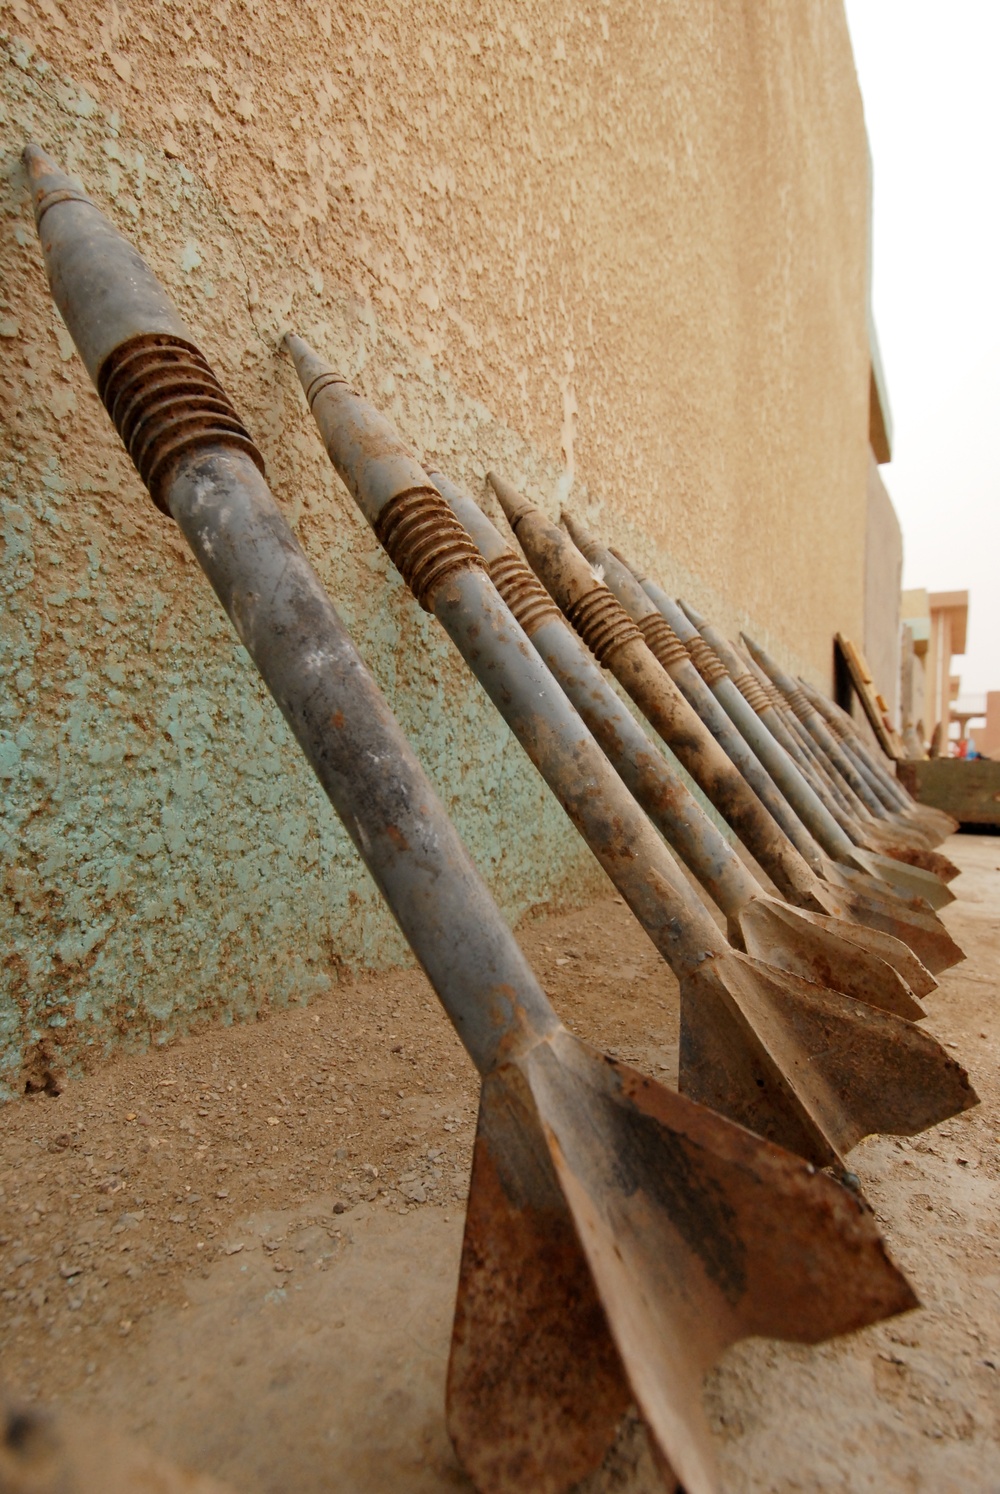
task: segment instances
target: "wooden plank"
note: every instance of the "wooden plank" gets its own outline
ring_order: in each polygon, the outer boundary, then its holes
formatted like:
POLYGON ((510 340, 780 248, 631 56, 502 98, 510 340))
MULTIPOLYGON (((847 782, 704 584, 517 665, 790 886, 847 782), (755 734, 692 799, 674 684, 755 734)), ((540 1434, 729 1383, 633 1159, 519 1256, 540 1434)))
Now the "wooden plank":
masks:
POLYGON ((851 681, 883 752, 893 761, 898 762, 905 759, 906 753, 901 739, 896 732, 887 713, 885 700, 876 691, 871 673, 863 654, 850 639, 838 632, 835 636, 835 642, 847 666, 851 681))
POLYGON ((919 802, 945 811, 964 824, 1000 826, 1000 762, 987 760, 967 760, 944 758, 918 761, 910 760, 898 765, 899 780, 919 802))

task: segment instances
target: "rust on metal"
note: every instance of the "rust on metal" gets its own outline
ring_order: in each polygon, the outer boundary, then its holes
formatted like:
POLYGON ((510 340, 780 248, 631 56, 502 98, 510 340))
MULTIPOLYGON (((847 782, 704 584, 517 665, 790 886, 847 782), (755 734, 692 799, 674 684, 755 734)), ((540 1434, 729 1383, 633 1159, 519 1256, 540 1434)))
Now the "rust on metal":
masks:
POLYGON ((757 644, 744 633, 743 639, 759 666, 765 671, 782 694, 794 720, 822 758, 857 816, 863 837, 861 842, 893 859, 928 874, 921 887, 937 908, 953 899, 945 882, 952 864, 945 858, 936 859, 924 831, 912 823, 901 823, 900 817, 892 816, 851 756, 833 735, 800 686, 757 644))
POLYGON ((484 556, 490 574, 547 665, 638 802, 726 917, 730 943, 757 959, 915 1021, 925 1014, 917 998, 934 990, 937 981, 904 944, 880 932, 776 902, 762 888, 614 692, 583 643, 565 621, 531 571, 511 549, 475 501, 435 468, 427 473, 484 556))
POLYGON ((638 620, 637 624, 647 645, 662 667, 669 672, 688 657, 687 650, 668 622, 657 613, 650 613, 638 620))
POLYGON ((709 687, 728 677, 728 672, 713 649, 699 634, 695 633, 690 639, 686 640, 685 645, 698 672, 709 687))
POLYGON ((831 766, 871 819, 863 821, 864 829, 881 850, 896 860, 928 873, 944 885, 957 874, 957 869, 951 861, 930 848, 926 830, 912 821, 903 822, 900 816, 887 806, 885 790, 880 791, 876 780, 868 781, 863 764, 855 762, 849 750, 838 742, 802 687, 785 674, 767 654, 744 635, 747 645, 784 695, 793 712, 816 743, 824 752, 831 766))
POLYGON ((397 495, 381 509, 375 528, 375 533, 420 605, 427 611, 434 612, 433 600, 437 587, 454 571, 485 568, 481 556, 463 528, 447 509, 435 490, 419 489, 397 495))
POLYGON ((723 965, 708 961, 690 977, 689 999, 681 1011, 681 1071, 683 1092, 764 1136, 781 1135, 784 1143, 819 1165, 838 1165, 838 1157, 874 1131, 912 1136, 926 1127, 928 1113, 945 1098, 954 1115, 979 1103, 963 1068, 920 1028, 861 1002, 853 1002, 795 977, 736 962, 733 956, 723 965), (757 1043, 748 1046, 743 1032, 752 1022, 757 1043), (698 1011, 698 1023, 685 1021, 688 1012, 698 1011), (800 1088, 806 1067, 810 1073, 807 1089, 800 1088))
POLYGON ((800 680, 803 690, 840 740, 849 742, 851 748, 865 763, 892 797, 892 801, 905 816, 914 818, 937 845, 958 829, 958 822, 952 816, 931 807, 918 804, 884 761, 869 749, 851 715, 804 680, 800 680))
POLYGON ((586 530, 578 518, 563 508, 561 519, 575 546, 598 572, 631 619, 640 627, 653 656, 682 693, 709 736, 717 743, 788 841, 817 877, 825 875, 822 855, 811 829, 799 815, 799 807, 788 800, 772 777, 772 766, 765 763, 759 754, 762 738, 755 743, 748 740, 716 696, 716 688, 725 675, 707 647, 697 650, 699 669, 689 653, 689 637, 698 638, 697 632, 675 603, 668 609, 637 581, 630 568, 586 530))
POLYGON ((566 534, 496 473, 487 476, 534 571, 601 663, 608 667, 651 724, 787 898, 818 911, 830 911, 818 891, 818 879, 706 727, 649 648, 635 623, 566 534))
POLYGON ((529 638, 545 623, 555 620, 561 621, 561 614, 534 574, 521 558, 509 549, 487 562, 488 573, 499 594, 529 638))
POLYGON ((172 466, 181 454, 203 447, 230 446, 247 454, 262 474, 265 462, 203 354, 194 346, 162 334, 134 337, 115 350, 102 365, 98 377, 99 394, 133 462, 158 509, 168 513, 165 497, 172 466))
POLYGON ((890 1263, 867 1206, 856 1195, 779 1149, 619 1063, 604 1060, 562 1031, 483 1083, 448 1383, 448 1423, 460 1457, 482 1494, 566 1494, 598 1462, 613 1438, 620 1412, 634 1398, 671 1480, 690 1494, 711 1494, 718 1489, 711 1439, 700 1403, 701 1378, 726 1346, 747 1335, 773 1334, 810 1344, 918 1304, 890 1263))
MULTIPOLYGON (((789 847, 793 880, 789 883, 753 834, 747 835, 698 772, 698 756, 685 756, 686 747, 703 745, 707 733, 643 642, 628 635, 630 620, 626 613, 621 619, 622 637, 617 647, 605 652, 604 660, 662 737, 667 742, 776 882, 782 893, 798 906, 853 921, 901 940, 934 975, 963 958, 961 950, 928 908, 903 907, 888 887, 884 898, 866 885, 861 891, 846 884, 832 886, 821 882, 789 847), (679 730, 677 719, 664 712, 664 688, 668 707, 680 702, 685 715, 679 730), (693 722, 694 736, 689 744, 684 730, 693 722), (642 671, 645 677, 635 681, 635 671, 642 671)), ((578 609, 579 600, 602 588, 589 563, 565 535, 535 505, 494 472, 487 476, 531 565, 568 616, 578 609)), ((736 781, 736 792, 757 801, 720 749, 708 739, 725 768, 736 781)), ((765 836, 781 836, 759 803, 756 810, 764 817, 765 836)), ((615 597, 605 604, 602 618, 614 617, 615 597)), ((896 964, 906 980, 906 958, 896 964)), ((600 639, 606 639, 609 629, 606 621, 600 639)))
MULTIPOLYGON (((871 1214, 848 1190, 792 1155, 649 1079, 602 1058, 565 1031, 554 1013, 249 453, 224 441, 185 451, 172 465, 166 502, 382 892, 484 1080, 449 1387, 449 1417, 460 1456, 482 1494, 563 1494, 597 1463, 626 1399, 638 1404, 659 1454, 689 1494, 716 1494, 710 1435, 698 1402, 700 1377, 726 1345, 754 1333, 811 1344, 912 1308, 917 1299, 887 1254, 871 1214)), ((45 266, 82 351, 96 354, 112 335, 95 308, 105 303, 138 334, 159 333, 177 316, 141 259, 106 232, 93 253, 91 205, 69 197, 46 212, 45 266)), ((834 1002, 827 1035, 850 1068, 849 1045, 835 1029, 845 1018, 834 1002)), ((760 1002, 761 975, 746 961, 744 1002, 760 1002)), ((406 464, 378 469, 384 498, 406 464)), ((840 1059, 813 1053, 827 1086, 840 1059)), ((918 1029, 900 1024, 914 1035, 919 1064, 931 1062, 918 1029)), ((865 1007, 876 1032, 890 1019, 865 1007)), ((59 169, 36 151, 49 182, 59 169)), ((902 1109, 889 1071, 890 1103, 902 1109)))
POLYGON ((563 611, 601 665, 613 670, 615 656, 631 644, 643 642, 641 632, 607 588, 595 578, 593 586, 589 590, 581 588, 580 593, 567 601, 563 611))
MULTIPOLYGON (((481 569, 460 568, 430 590, 435 613, 632 912, 680 979, 688 1026, 698 1028, 702 1049, 712 1049, 714 1033, 703 1030, 708 1012, 687 999, 687 976, 712 960, 724 985, 727 960, 738 962, 700 901, 694 897, 651 825, 481 569)), ((325 393, 313 405, 328 452, 376 532, 397 503, 397 487, 406 496, 430 483, 389 422, 371 406, 339 385, 333 403, 325 393)), ((838 1157, 838 1136, 856 1136, 857 1116, 842 1115, 831 1136, 816 1117, 830 1107, 825 1087, 821 1104, 811 1092, 815 1079, 810 1056, 793 1074, 782 1071, 782 1109, 771 1135, 787 1134, 790 1146, 809 1145, 809 1159, 825 1164, 838 1157)), ((937 1085, 922 1083, 917 1101, 928 1126, 961 1108, 965 1097, 944 1071, 937 1085)), ((459 523, 433 484, 431 497, 412 533, 428 553, 435 534, 459 523)), ((735 1080, 745 1086, 769 1061, 750 1006, 743 1006, 745 1061, 735 1080)), ((296 337, 293 348, 304 386, 320 362, 307 344, 296 337)), ((745 1095, 735 1093, 720 1108, 738 1118, 747 1104, 760 1105, 756 1088, 745 1095)), ((577 600, 589 598, 598 584, 582 555, 577 600)), ((892 1023, 909 1026, 887 1011, 878 1013, 889 1026, 876 1032, 879 1043, 893 1044, 892 1023)), ((638 635, 634 642, 664 682, 671 684, 638 635)), ((753 965, 747 961, 739 987, 741 993, 754 986, 753 965)), ((843 1005, 849 1023, 851 999, 828 990, 825 1000, 843 1005)), ((705 738, 710 747, 742 783, 712 739, 705 738)), ((853 1098, 846 1091, 839 1096, 847 1113, 853 1110, 853 1098)), ((409 561, 401 540, 397 540, 397 563, 409 561)), ((909 1066, 905 1043, 897 1049, 904 1070, 909 1066)), ((689 719, 702 730, 689 706, 678 697, 689 719)), ((878 1100, 867 1107, 865 1125, 878 1108, 878 1100)), ((701 1082, 683 1071, 681 1085, 701 1082)), ((857 965, 857 956, 848 948, 843 959, 857 965)), ((623 651, 619 643, 608 655, 617 660, 623 651)), ((864 1088, 863 1074, 856 1074, 855 1087, 864 1088)), ((895 1111, 888 1105, 885 1113, 895 1125, 895 1111)), ((921 1041, 936 1049, 935 1041, 921 1034, 921 1041)), ((882 995, 872 974, 872 992, 882 995)), ((899 1000, 897 992, 882 999, 899 1000)))
POLYGON ((749 672, 743 671, 732 676, 733 682, 755 712, 763 717, 772 705, 759 682, 749 672))

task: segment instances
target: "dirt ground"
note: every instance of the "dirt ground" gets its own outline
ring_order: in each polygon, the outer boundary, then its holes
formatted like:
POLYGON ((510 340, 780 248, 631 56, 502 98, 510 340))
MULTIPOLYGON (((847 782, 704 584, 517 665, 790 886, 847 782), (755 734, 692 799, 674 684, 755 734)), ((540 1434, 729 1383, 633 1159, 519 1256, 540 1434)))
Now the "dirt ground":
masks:
MULTIPOLYGON (((343 984, 331 997, 245 1027, 209 1030, 155 1052, 122 1058, 53 1094, 30 1095, 0 1111, 0 1374, 15 1392, 103 1418, 180 1462, 227 1480, 244 1494, 371 1494, 393 1488, 427 1494, 471 1488, 457 1467, 443 1423, 443 1385, 477 1095, 476 1077, 420 974, 404 971, 343 984)), ((1000 1491, 1000 1135, 997 992, 1000 981, 1000 839, 960 836, 945 848, 964 870, 945 918, 969 956, 928 1000, 928 1026, 967 1064, 983 1104, 915 1140, 868 1139, 851 1156, 890 1245, 923 1302, 918 1312, 814 1350, 755 1340, 730 1350, 705 1389, 727 1491, 1000 1491)), ((677 1052, 677 984, 618 899, 522 928, 520 938, 560 1013, 579 1034, 674 1083, 677 1052)), ((651 1494, 658 1488, 638 1426, 629 1424, 587 1494, 651 1494)))

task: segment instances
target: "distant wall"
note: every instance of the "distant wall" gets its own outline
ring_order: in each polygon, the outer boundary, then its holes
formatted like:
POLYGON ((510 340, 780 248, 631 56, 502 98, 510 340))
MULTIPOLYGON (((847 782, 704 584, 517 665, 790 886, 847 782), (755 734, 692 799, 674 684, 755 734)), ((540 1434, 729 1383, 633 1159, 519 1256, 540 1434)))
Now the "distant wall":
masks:
POLYGON ((208 1015, 228 1019, 310 996, 348 969, 402 959, 401 941, 171 525, 153 510, 109 427, 47 296, 17 155, 32 135, 67 164, 149 258, 217 367, 265 455, 273 488, 422 756, 507 915, 596 891, 598 873, 437 628, 410 600, 327 466, 277 338, 289 324, 305 332, 395 419, 411 439, 481 495, 485 467, 495 463, 551 509, 567 491, 594 526, 731 630, 745 624, 788 664, 829 688, 832 633, 863 631, 869 364, 865 324, 866 154, 862 113, 842 6, 829 0, 722 3, 400 5, 394 0, 78 4, 3 0, 0 382, 6 443, 0 455, 0 772, 3 776, 0 1069, 13 1090, 50 1047, 71 1059, 121 1041, 153 1041, 208 1015))
POLYGON ((993 760, 1000 760, 1000 691, 991 691, 986 693, 986 719, 984 724, 974 726, 971 733, 977 749, 985 756, 993 760))
MULTIPOLYGON (((899 522, 874 457, 870 454, 868 473, 865 557, 865 599, 863 648, 877 690, 887 702, 890 718, 896 727, 900 726, 901 644, 901 587, 903 563, 903 540, 899 522)), ((853 713, 859 718, 864 715, 858 704, 853 713)))

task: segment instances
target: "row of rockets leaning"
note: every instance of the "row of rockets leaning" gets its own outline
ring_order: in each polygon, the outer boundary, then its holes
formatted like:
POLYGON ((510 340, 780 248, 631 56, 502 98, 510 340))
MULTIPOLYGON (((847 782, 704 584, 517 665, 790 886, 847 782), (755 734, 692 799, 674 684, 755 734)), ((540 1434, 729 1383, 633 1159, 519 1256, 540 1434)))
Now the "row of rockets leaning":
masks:
POLYGON ((911 1287, 891 1259, 844 1155, 868 1133, 912 1135, 977 1103, 964 1069, 918 1024, 937 975, 963 957, 938 917, 956 869, 936 848, 955 822, 912 801, 838 708, 782 670, 750 640, 735 646, 564 515, 562 528, 496 473, 487 478, 524 555, 517 554, 475 501, 435 469, 426 470, 391 425, 297 335, 284 339, 333 465, 419 604, 435 615, 680 983, 679 1093, 592 1049, 562 1026, 267 486, 262 458, 203 354, 142 257, 52 159, 32 144, 23 152, 51 292, 100 396, 155 504, 178 525, 414 951, 482 1078, 447 1386, 447 1423, 460 1461, 482 1494, 568 1491, 601 1461, 628 1406, 638 1407, 667 1488, 709 1494, 719 1483, 701 1400, 702 1376, 726 1346, 751 1334, 813 1344, 918 1305, 911 1287), (610 673, 732 829, 771 885, 741 859, 610 684, 610 673), (725 917, 726 936, 675 862, 666 840, 725 917))

